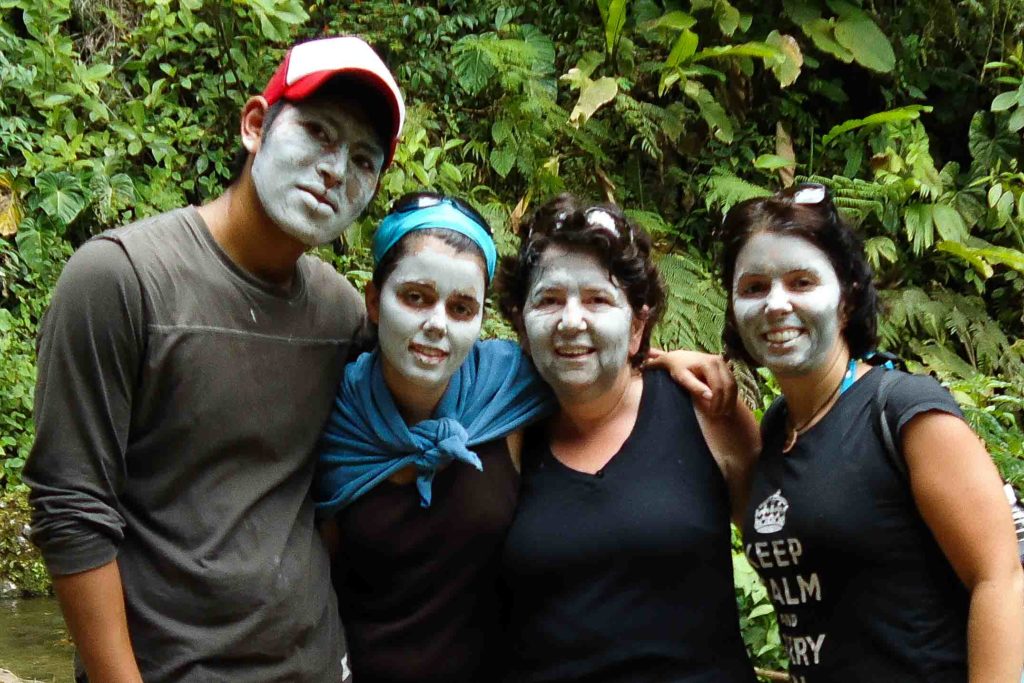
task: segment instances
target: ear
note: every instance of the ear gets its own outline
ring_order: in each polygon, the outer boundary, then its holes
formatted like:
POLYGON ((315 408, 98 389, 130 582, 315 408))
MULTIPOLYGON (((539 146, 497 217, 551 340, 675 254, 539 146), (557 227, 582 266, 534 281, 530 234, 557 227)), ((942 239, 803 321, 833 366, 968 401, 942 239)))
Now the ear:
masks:
POLYGON ((364 296, 368 318, 371 323, 375 325, 379 325, 379 312, 380 294, 377 288, 372 281, 367 283, 364 296))
POLYGON ((516 308, 511 317, 511 321, 517 333, 519 344, 523 352, 529 356, 530 352, 529 340, 525 330, 525 326, 521 309, 516 308))
POLYGON ((269 106, 265 98, 261 96, 255 96, 248 99, 242 110, 240 124, 240 132, 243 146, 251 154, 255 154, 261 145, 263 132, 263 123, 269 106))
POLYGON ((639 350, 646 325, 650 315, 650 309, 648 305, 644 305, 638 314, 634 315, 631 324, 629 348, 629 357, 634 356, 639 350))
POLYGON ((844 295, 840 299, 837 311, 838 324, 838 328, 841 334, 845 332, 849 320, 850 312, 850 307, 847 299, 844 295))

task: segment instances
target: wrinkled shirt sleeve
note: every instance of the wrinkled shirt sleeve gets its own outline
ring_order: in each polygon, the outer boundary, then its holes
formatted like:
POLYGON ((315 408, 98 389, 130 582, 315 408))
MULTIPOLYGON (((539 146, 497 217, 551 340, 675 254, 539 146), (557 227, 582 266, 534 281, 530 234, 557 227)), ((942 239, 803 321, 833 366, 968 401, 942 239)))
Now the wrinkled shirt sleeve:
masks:
POLYGON ((57 576, 77 573, 101 566, 114 559, 126 525, 118 502, 126 477, 125 457, 131 421, 132 398, 144 346, 144 308, 139 281, 125 252, 115 241, 98 238, 84 244, 66 265, 40 326, 34 414, 36 437, 22 476, 29 487, 32 510, 31 539, 39 547, 51 574, 57 576))

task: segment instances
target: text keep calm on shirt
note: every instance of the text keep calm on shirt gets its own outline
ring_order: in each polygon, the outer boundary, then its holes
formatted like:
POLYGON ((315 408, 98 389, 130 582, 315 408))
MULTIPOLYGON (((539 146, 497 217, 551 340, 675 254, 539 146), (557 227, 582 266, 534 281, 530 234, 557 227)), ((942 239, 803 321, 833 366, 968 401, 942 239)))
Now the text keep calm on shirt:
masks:
MULTIPOLYGON (((878 367, 857 381, 818 424, 800 436, 791 452, 781 453, 785 434, 785 407, 780 398, 763 419, 764 450, 755 471, 744 527, 744 552, 764 581, 776 610, 781 636, 789 658, 793 683, 868 681, 966 681, 966 634, 968 595, 919 514, 906 478, 892 463, 881 440, 872 406, 883 369, 878 367)), ((932 409, 961 416, 951 396, 933 378, 901 374, 890 393, 886 413, 896 435, 912 417, 932 409)))

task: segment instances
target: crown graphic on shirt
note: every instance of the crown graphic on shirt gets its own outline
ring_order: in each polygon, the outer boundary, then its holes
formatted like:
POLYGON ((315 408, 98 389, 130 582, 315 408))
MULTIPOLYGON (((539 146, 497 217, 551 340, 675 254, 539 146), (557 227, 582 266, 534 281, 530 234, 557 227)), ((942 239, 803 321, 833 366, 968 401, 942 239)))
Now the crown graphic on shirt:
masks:
POLYGON ((785 524, 787 511, 790 503, 781 495, 781 488, 767 498, 754 510, 754 529, 760 533, 774 533, 782 530, 785 524))

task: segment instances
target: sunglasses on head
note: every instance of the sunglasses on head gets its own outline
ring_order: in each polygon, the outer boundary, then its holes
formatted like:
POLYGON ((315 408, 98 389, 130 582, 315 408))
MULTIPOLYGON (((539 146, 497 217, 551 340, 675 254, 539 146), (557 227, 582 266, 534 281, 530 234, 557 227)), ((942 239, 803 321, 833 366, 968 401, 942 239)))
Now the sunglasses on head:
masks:
MULTIPOLYGON (((619 220, 607 209, 600 207, 590 207, 583 212, 586 228, 597 229, 610 235, 620 242, 623 248, 628 247, 633 242, 633 233, 629 222, 623 219, 619 220)), ((549 229, 536 230, 536 234, 554 234, 564 229, 570 214, 566 211, 562 211, 555 218, 549 229)), ((523 238, 526 243, 531 241, 535 233, 534 226, 537 222, 532 222, 527 233, 523 238)))
POLYGON ((443 204, 448 204, 478 224, 489 235, 493 234, 487 221, 479 212, 470 205, 462 200, 454 197, 432 192, 419 192, 405 195, 394 202, 389 213, 394 214, 406 213, 436 206, 443 204))
POLYGON ((828 189, 825 185, 818 183, 801 183, 776 193, 776 197, 788 200, 794 204, 813 206, 832 204, 831 197, 828 189))

